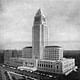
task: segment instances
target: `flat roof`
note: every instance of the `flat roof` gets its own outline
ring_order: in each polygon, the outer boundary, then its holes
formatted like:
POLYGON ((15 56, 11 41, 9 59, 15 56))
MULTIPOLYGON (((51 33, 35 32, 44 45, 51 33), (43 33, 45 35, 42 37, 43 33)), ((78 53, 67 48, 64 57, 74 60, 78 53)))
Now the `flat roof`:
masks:
POLYGON ((46 48, 50 47, 59 48, 63 48, 60 46, 55 46, 57 45, 53 46, 45 46, 46 48))
POLYGON ((27 46, 22 49, 28 48, 32 48, 32 46, 27 46))
POLYGON ((36 60, 38 59, 28 58, 21 58, 13 57, 15 58, 11 57, 10 59, 17 60, 24 60, 22 61, 26 60, 24 61, 29 60, 36 60))
POLYGON ((60 60, 47 60, 39 59, 39 61, 43 61, 50 62, 62 62, 72 60, 74 58, 64 58, 60 60))

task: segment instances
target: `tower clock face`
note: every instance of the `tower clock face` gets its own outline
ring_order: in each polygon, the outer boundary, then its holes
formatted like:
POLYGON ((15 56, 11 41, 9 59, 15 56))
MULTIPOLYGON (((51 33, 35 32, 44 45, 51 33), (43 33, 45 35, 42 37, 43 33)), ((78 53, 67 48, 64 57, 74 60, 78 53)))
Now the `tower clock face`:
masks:
POLYGON ((40 17, 35 17, 35 22, 38 22, 42 19, 40 17))

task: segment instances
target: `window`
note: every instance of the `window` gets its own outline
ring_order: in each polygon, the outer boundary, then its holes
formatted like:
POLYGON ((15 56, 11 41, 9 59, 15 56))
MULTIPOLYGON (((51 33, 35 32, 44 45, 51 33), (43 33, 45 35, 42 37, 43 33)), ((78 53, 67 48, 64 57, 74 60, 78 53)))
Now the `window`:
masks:
POLYGON ((50 65, 49 66, 50 68, 50 65))
POLYGON ((58 65, 56 66, 57 68, 58 70, 58 65))
POLYGON ((27 64, 27 62, 24 63, 27 64))
POLYGON ((41 63, 40 66, 41 68, 41 63))
POLYGON ((45 68, 45 63, 44 66, 45 68))
POLYGON ((35 17, 35 22, 37 22, 41 20, 40 17, 35 17))
POLYGON ((32 65, 34 63, 29 63, 32 65))
POLYGON ((52 64, 51 67, 52 69, 52 64))
POLYGON ((45 21, 45 18, 43 18, 43 21, 45 21))
POLYGON ((39 64, 38 65, 39 67, 39 64))
POLYGON ((42 66, 43 68, 43 63, 42 66))
POLYGON ((48 67, 47 63, 46 66, 47 67, 48 67))

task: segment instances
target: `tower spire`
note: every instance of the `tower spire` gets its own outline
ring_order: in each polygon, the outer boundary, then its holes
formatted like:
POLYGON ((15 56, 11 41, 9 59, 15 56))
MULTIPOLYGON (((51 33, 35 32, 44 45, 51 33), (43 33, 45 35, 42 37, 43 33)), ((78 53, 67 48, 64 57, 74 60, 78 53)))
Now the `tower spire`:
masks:
POLYGON ((45 17, 42 10, 39 8, 36 14, 36 16, 44 16, 45 17))

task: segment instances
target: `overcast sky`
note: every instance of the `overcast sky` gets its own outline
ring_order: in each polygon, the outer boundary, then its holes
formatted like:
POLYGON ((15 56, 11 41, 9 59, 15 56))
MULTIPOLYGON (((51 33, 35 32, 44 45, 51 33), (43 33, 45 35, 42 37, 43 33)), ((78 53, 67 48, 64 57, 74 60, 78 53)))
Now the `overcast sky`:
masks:
MULTIPOLYGON (((43 10, 44 14, 46 17, 47 21, 47 25, 49 33, 48 35, 49 37, 49 41, 53 42, 57 41, 56 43, 63 46, 66 49, 80 49, 80 0, 0 0, 0 48, 11 48, 9 47, 16 48, 17 46, 15 45, 14 47, 15 42, 17 45, 17 42, 21 42, 21 45, 24 45, 23 42, 27 41, 31 42, 32 40, 32 29, 34 16, 38 9, 41 8, 43 10)), ((23 48, 19 46, 17 47, 19 48, 23 48)))

